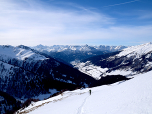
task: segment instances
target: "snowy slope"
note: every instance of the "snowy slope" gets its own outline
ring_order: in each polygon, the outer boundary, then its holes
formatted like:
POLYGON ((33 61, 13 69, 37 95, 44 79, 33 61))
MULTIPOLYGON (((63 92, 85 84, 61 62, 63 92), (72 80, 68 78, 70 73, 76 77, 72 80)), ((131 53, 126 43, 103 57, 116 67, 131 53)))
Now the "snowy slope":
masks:
POLYGON ((86 63, 80 62, 78 62, 74 61, 70 63, 76 68, 78 68, 78 70, 82 72, 87 74, 88 75, 89 75, 97 80, 101 79, 101 74, 109 69, 107 68, 102 68, 99 66, 93 65, 90 61, 84 62, 86 63))
POLYGON ((59 95, 55 97, 49 98, 49 99, 37 102, 33 102, 30 106, 17 112, 19 114, 27 113, 32 114, 84 114, 151 114, 152 112, 152 75, 152 71, 149 72, 144 74, 139 74, 134 78, 130 80, 123 82, 118 82, 112 85, 108 85, 91 88, 93 94, 89 95, 89 88, 81 90, 69 91, 64 92, 63 95, 59 95))
POLYGON ((124 50, 117 55, 115 55, 120 57, 123 56, 131 57, 129 56, 136 55, 138 57, 139 57, 148 53, 152 51, 152 42, 151 42, 144 44, 135 46, 129 47, 125 49, 122 49, 124 50))
POLYGON ((152 70, 152 43, 148 43, 140 45, 126 48, 119 52, 116 52, 110 55, 111 54, 106 54, 98 56, 95 56, 74 64, 73 65, 82 72, 87 74, 93 77, 95 77, 99 79, 102 77, 100 76, 113 75, 118 75, 118 74, 127 76, 131 76, 139 73, 146 72, 152 70), (90 75, 90 72, 94 72, 92 73, 90 75))
POLYGON ((27 58, 35 60, 42 60, 47 59, 45 56, 35 53, 31 50, 29 49, 25 49, 21 48, 21 45, 20 47, 6 46, 0 46, 0 54, 1 60, 3 56, 3 59, 14 58, 18 59, 19 60, 23 60, 27 58))

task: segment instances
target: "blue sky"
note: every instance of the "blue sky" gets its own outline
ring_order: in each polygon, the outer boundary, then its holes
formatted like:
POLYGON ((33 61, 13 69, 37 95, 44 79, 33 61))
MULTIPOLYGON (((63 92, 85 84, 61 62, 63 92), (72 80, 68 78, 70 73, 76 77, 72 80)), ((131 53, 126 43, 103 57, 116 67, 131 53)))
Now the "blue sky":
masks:
POLYGON ((86 44, 91 45, 127 45, 125 46, 144 44, 142 43, 152 42, 152 0, 0 0, 0 45, 17 45, 24 44, 22 45, 32 46, 40 44, 45 45, 82 45, 86 44))

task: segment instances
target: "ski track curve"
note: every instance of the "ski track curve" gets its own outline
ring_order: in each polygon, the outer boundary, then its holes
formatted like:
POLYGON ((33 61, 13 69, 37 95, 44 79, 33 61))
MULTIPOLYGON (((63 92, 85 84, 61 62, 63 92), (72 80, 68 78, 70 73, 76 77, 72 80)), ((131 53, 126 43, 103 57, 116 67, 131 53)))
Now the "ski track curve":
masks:
POLYGON ((82 104, 78 109, 78 110, 77 114, 84 114, 84 110, 83 107, 85 104, 87 100, 87 98, 90 96, 87 96, 84 100, 82 104))

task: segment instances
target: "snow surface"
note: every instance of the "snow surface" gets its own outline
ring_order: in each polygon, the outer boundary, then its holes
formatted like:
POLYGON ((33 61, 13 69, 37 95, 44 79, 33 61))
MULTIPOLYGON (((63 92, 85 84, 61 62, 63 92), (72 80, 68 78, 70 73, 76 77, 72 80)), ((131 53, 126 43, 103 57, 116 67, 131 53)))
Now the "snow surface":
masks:
POLYGON ((115 70, 109 73, 107 72, 102 76, 111 75, 120 75, 127 76, 131 76, 137 73, 135 72, 122 70, 115 70))
POLYGON ((143 45, 134 46, 123 49, 124 50, 117 55, 118 56, 124 56, 129 55, 127 57, 131 56, 136 54, 136 55, 138 58, 142 55, 149 53, 151 50, 152 52, 152 43, 150 42, 151 43, 141 44, 143 45))
POLYGON ((80 62, 82 63, 78 62, 73 61, 73 62, 70 63, 76 68, 78 68, 78 70, 96 79, 97 80, 99 80, 100 79, 102 74, 108 70, 108 68, 102 68, 99 66, 97 66, 93 65, 90 61, 84 62, 86 63, 80 62))
POLYGON ((130 80, 116 83, 111 85, 106 85, 92 88, 82 89, 84 90, 67 91, 60 95, 50 98, 49 99, 37 102, 33 102, 30 106, 22 110, 19 110, 18 113, 22 113, 37 114, 152 114, 152 71, 149 72, 144 74, 139 74, 134 78, 130 80), (89 89, 93 90, 91 95, 89 95, 89 89))
POLYGON ((35 53, 32 51, 27 49, 23 49, 18 47, 8 46, 1 46, 0 44, 0 58, 4 57, 2 58, 4 59, 15 58, 19 60, 23 60, 27 58, 29 58, 35 60, 41 60, 48 59, 46 57, 39 54, 35 53))

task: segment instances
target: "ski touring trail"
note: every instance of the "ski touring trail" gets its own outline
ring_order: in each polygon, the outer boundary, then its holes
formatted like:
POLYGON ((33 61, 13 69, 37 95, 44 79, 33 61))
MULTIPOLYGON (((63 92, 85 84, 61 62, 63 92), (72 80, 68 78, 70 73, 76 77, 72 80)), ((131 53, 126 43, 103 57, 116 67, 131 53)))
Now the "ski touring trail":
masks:
POLYGON ((84 100, 82 104, 78 109, 78 110, 77 114, 85 114, 84 107, 85 104, 89 96, 87 96, 84 100))

